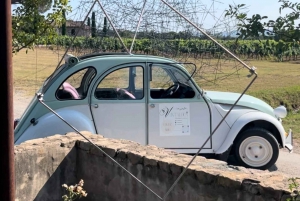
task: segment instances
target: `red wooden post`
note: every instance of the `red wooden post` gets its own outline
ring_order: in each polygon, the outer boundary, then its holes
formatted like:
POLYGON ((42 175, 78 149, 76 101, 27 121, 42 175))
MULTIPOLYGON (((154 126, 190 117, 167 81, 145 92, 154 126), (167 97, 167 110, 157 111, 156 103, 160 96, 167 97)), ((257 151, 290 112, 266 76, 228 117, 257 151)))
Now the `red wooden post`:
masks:
POLYGON ((14 143, 13 120, 13 91, 12 68, 12 33, 11 10, 11 0, 0 0, 0 67, 0 79, 1 93, 0 116, 1 133, 0 144, 0 157, 1 165, 0 163, 1 183, 0 194, 1 200, 6 201, 15 201, 15 181, 14 158, 14 143))

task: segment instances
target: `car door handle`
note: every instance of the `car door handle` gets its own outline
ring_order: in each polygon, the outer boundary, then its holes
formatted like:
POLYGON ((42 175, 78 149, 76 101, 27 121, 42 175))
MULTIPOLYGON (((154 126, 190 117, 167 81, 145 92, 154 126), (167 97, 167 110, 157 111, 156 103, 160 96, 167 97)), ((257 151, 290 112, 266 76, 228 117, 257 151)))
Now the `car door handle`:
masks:
POLYGON ((93 106, 94 108, 98 108, 98 104, 93 104, 93 106))
POLYGON ((155 108, 155 104, 150 104, 150 108, 155 108))

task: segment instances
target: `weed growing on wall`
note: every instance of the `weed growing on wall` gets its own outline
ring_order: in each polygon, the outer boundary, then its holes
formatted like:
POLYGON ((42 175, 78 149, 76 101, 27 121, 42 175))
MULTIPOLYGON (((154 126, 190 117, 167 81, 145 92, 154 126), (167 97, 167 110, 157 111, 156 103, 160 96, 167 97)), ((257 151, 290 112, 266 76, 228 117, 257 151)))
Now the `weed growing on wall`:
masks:
POLYGON ((290 178, 289 181, 290 181, 289 185, 289 189, 291 192, 291 197, 293 198, 288 198, 287 201, 300 201, 300 196, 299 191, 300 183, 299 185, 300 178, 296 177, 297 178, 290 178))
POLYGON ((86 197, 87 195, 86 191, 83 189, 84 181, 81 179, 78 184, 74 185, 74 186, 72 185, 68 186, 67 184, 63 184, 62 187, 66 189, 67 192, 68 193, 62 196, 63 201, 73 201, 77 199, 77 198, 86 197))

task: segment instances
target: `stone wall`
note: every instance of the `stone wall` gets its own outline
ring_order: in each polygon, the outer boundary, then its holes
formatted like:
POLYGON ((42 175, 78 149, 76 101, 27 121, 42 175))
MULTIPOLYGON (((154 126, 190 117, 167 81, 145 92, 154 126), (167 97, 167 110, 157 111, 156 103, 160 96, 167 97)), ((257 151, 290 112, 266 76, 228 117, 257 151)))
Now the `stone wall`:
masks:
MULTIPOLYGON (((87 192, 88 196, 79 200, 94 201, 117 201, 133 200, 154 201, 160 199, 119 167, 108 157, 89 143, 84 141, 80 135, 72 133, 63 136, 58 135, 47 138, 28 141, 15 147, 16 185, 16 197, 18 201, 26 200, 49 201, 59 201, 64 192, 61 184, 75 184, 82 178, 85 182, 84 188, 87 192)), ((269 200, 276 201, 286 200, 288 194, 288 177, 280 173, 248 169, 242 167, 228 166, 225 162, 197 157, 190 167, 166 200, 174 201, 193 200, 215 201, 238 200, 244 201, 269 200)), ((163 197, 187 164, 193 156, 184 155, 152 146, 141 146, 137 143, 125 140, 106 139, 101 136, 84 133, 86 137, 102 148, 105 152, 153 190, 158 196, 163 197)))

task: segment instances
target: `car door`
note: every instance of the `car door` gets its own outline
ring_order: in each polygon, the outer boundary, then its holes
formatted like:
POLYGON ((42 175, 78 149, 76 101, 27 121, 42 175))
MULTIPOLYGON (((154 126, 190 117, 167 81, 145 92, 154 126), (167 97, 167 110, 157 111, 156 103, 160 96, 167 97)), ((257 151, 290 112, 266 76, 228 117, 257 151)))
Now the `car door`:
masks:
POLYGON ((146 144, 146 101, 144 93, 144 72, 145 64, 141 63, 133 63, 115 67, 104 73, 97 81, 91 99, 91 109, 97 133, 103 135, 108 138, 112 138, 132 140, 144 145, 146 144))
MULTIPOLYGON (((149 136, 149 143, 164 148, 177 149, 181 152, 189 152, 193 149, 199 149, 205 141, 210 135, 210 112, 208 106, 201 96, 199 92, 187 75, 181 70, 169 64, 156 64, 154 63, 150 65, 148 72, 149 73, 148 80, 149 84, 148 95, 148 118, 149 124, 148 128, 149 136)), ((210 139, 203 149, 211 149, 212 145, 210 139)))

